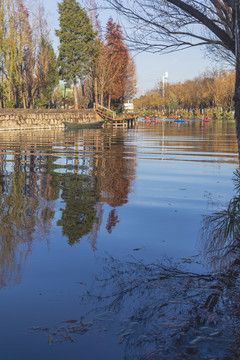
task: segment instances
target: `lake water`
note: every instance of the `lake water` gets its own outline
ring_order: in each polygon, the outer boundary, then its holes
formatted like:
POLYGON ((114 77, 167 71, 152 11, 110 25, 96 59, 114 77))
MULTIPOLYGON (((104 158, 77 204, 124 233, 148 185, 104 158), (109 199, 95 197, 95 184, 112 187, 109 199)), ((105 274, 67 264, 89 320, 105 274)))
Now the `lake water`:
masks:
POLYGON ((231 275, 232 285, 226 286, 224 271, 229 271, 231 259, 224 261, 224 270, 220 258, 214 257, 214 251, 220 253, 225 243, 210 249, 206 219, 215 212, 224 209, 234 194, 233 173, 239 167, 234 123, 225 121, 205 123, 194 121, 178 124, 172 121, 148 124, 139 121, 136 129, 111 129, 66 131, 62 130, 50 131, 0 132, 0 195, 1 203, 0 226, 0 346, 1 360, 100 359, 237 359, 239 352, 237 345, 239 314, 230 299, 239 294, 237 274, 231 275))

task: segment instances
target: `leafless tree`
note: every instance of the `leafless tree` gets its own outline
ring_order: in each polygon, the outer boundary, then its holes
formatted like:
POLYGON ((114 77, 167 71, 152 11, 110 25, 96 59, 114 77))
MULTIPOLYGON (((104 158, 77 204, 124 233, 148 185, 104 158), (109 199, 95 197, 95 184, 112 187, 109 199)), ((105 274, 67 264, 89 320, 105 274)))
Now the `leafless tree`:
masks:
POLYGON ((210 46, 215 52, 217 48, 221 60, 223 54, 234 60, 236 72, 235 94, 234 98, 235 104, 235 114, 238 143, 240 149, 240 0, 204 0, 202 1, 194 0, 107 0, 108 4, 126 17, 132 25, 132 29, 128 34, 129 41, 135 49, 147 51, 167 53, 201 45, 210 46))

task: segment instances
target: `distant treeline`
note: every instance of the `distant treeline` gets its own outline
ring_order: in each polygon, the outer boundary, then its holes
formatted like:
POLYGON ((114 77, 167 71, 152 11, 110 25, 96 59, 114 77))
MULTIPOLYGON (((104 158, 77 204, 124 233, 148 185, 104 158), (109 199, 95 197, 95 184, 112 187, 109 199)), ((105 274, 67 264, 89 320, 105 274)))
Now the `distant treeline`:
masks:
POLYGON ((197 116, 203 113, 207 113, 214 118, 218 118, 224 116, 233 117, 234 103, 233 98, 234 94, 235 72, 233 71, 216 71, 208 72, 193 80, 189 80, 182 83, 180 82, 173 84, 164 84, 161 82, 157 88, 148 92, 134 101, 135 109, 141 111, 154 111, 168 115, 173 113, 176 114, 197 116))
POLYGON ((58 4, 59 20, 59 28, 56 32, 60 42, 58 56, 55 53, 49 37, 49 29, 43 5, 38 0, 30 3, 26 0, 0 0, 0 107, 5 108, 18 107, 23 108, 46 107, 59 107, 63 105, 88 107, 95 102, 110 106, 112 101, 120 104, 124 98, 132 97, 135 93, 136 81, 134 63, 123 40, 121 27, 110 18, 107 24, 106 34, 102 35, 94 0, 86 1, 87 10, 81 7, 76 0, 63 0, 58 4), (65 90, 73 87, 74 91, 70 92, 65 90))

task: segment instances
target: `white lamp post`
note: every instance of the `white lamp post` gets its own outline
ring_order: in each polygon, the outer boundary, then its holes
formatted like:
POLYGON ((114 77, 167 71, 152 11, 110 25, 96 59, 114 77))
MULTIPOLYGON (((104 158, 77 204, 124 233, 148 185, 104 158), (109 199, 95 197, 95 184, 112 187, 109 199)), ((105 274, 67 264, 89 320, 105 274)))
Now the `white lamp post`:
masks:
POLYGON ((163 86, 162 84, 163 99, 163 110, 165 107, 165 98, 164 100, 165 96, 165 81, 167 84, 168 76, 168 72, 165 72, 165 75, 163 75, 163 80, 162 82, 163 86))

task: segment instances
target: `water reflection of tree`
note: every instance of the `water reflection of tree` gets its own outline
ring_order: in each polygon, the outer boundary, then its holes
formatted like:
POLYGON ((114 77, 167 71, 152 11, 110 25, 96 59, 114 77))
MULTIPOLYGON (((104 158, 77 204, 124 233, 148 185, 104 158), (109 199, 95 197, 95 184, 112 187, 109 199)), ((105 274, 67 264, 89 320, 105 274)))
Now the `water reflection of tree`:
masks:
POLYGON ((62 215, 61 220, 58 221, 58 225, 62 227, 63 231, 63 235, 67 235, 70 246, 77 241, 90 232, 95 222, 98 222, 96 207, 96 205, 99 199, 99 194, 96 187, 95 179, 91 176, 72 174, 63 175, 62 186, 62 194, 61 196, 65 203, 65 207, 62 211, 62 215))
POLYGON ((105 274, 100 278, 101 294, 93 292, 90 296, 96 305, 96 319, 98 319, 99 303, 101 312, 106 311, 119 314, 120 334, 119 343, 125 343, 125 359, 141 359, 145 358, 158 359, 205 359, 209 358, 220 359, 240 359, 239 335, 240 331, 240 306, 239 302, 240 290, 240 248, 239 244, 240 236, 240 171, 235 171, 235 184, 236 194, 229 202, 227 208, 210 216, 205 217, 204 222, 202 243, 205 255, 216 272, 209 274, 199 274, 185 271, 181 265, 161 263, 149 265, 136 261, 121 262, 115 259, 109 259, 105 274))
POLYGON ((1 165, 0 202, 1 211, 0 216, 0 226, 1 230, 0 237, 0 288, 20 281, 22 266, 31 252, 33 239, 37 238, 40 232, 42 236, 47 234, 50 228, 52 219, 54 215, 49 188, 51 188, 51 178, 48 173, 39 174, 38 170, 40 166, 47 168, 50 158, 45 156, 44 161, 41 155, 36 153, 36 149, 19 143, 16 147, 10 162, 4 152, 1 151, 1 165), (11 164, 12 170, 6 167, 7 163, 11 164), (49 186, 47 191, 45 185, 47 182, 49 186))
POLYGON ((210 264, 215 270, 217 269, 228 268, 235 260, 239 258, 240 244, 240 171, 236 170, 234 174, 234 181, 236 194, 229 202, 226 208, 209 216, 205 216, 203 223, 202 240, 202 246, 204 250, 205 256, 210 264))
POLYGON ((85 331, 95 332, 102 329, 119 335, 117 339, 120 346, 124 347, 124 359, 179 359, 239 359, 240 352, 239 341, 239 316, 240 310, 238 286, 233 286, 226 273, 212 274, 198 274, 183 270, 179 264, 167 263, 145 264, 134 259, 130 261, 121 261, 109 257, 103 261, 105 265, 103 272, 93 284, 89 293, 81 299, 91 306, 91 310, 79 321, 49 330, 53 342, 66 341, 70 336, 71 341, 76 341, 78 335, 85 333, 78 330, 91 319, 92 326, 85 331))
POLYGON ((201 122, 192 122, 190 121, 183 124, 165 121, 159 124, 156 124, 150 127, 148 132, 145 133, 145 136, 157 137, 155 138, 159 143, 164 141, 165 151, 168 152, 168 146, 170 146, 172 151, 176 144, 173 136, 178 138, 176 150, 178 154, 182 149, 185 153, 195 154, 204 152, 208 157, 209 162, 211 157, 213 162, 229 162, 236 163, 237 159, 238 147, 234 134, 234 123, 227 121, 212 121, 207 124, 207 131, 201 122), (214 156, 219 153, 225 153, 224 159, 214 156))
MULTIPOLYGON (((112 258, 104 259, 103 271, 93 283, 91 291, 83 298, 92 308, 78 323, 64 326, 51 332, 54 341, 63 341, 69 333, 73 339, 79 334, 79 326, 91 319, 93 325, 85 331, 90 331, 104 328, 118 334, 119 345, 124 346, 125 360, 136 359, 236 359, 240 359, 240 346, 239 342, 240 326, 240 263, 239 234, 240 172, 236 171, 235 176, 236 194, 225 209, 204 219, 204 230, 203 243, 205 254, 214 268, 214 273, 195 273, 186 270, 182 262, 174 263, 165 261, 154 264, 146 264, 135 259, 122 261, 112 258)), ((193 257, 192 262, 200 260, 193 257)))
POLYGON ((50 208, 36 196, 29 196, 28 191, 26 191, 26 179, 25 174, 16 172, 11 175, 5 183, 5 192, 0 194, 1 211, 0 222, 1 233, 0 238, 0 287, 11 283, 13 278, 18 279, 20 276, 21 264, 31 252, 33 238, 33 234, 40 230, 41 224, 45 224, 45 233, 48 227, 47 224, 51 218, 52 212, 50 208), (45 216, 47 212, 49 216, 45 216))
MULTIPOLYGON (((109 211, 107 225, 107 231, 110 233, 119 221, 116 207, 126 203, 134 171, 134 161, 126 159, 125 154, 128 148, 124 143, 124 134, 117 135, 111 131, 77 132, 65 134, 66 149, 62 158, 53 148, 56 139, 52 133, 34 138, 32 133, 15 133, 9 137, 0 138, 2 144, 6 143, 4 149, 0 151, 0 229, 0 288, 20 280, 22 266, 31 252, 33 240, 38 238, 46 239, 51 228, 60 194, 62 201, 62 206, 60 210, 61 217, 58 222, 71 245, 87 234, 90 239, 94 250, 96 247, 96 243, 104 212, 104 203, 108 202, 112 207, 109 211)), ((62 141, 59 146, 64 146, 62 141)))
POLYGON ((124 134, 120 131, 113 140, 110 147, 108 143, 104 148, 104 152, 103 155, 100 159, 98 165, 98 179, 101 190, 101 198, 103 202, 107 203, 113 207, 120 206, 124 204, 128 201, 128 194, 130 193, 131 189, 132 182, 135 176, 135 171, 136 165, 134 148, 128 147, 124 142, 124 134))
POLYGON ((101 198, 101 202, 109 204, 112 208, 109 212, 107 222, 106 229, 110 234, 119 221, 117 211, 117 207, 124 205, 128 202, 128 196, 131 191, 132 183, 135 177, 136 161, 135 157, 136 155, 136 149, 127 145, 124 139, 124 133, 121 131, 117 131, 114 135, 106 131, 104 138, 104 142, 102 150, 102 156, 98 159, 95 171, 98 181, 98 186, 100 190, 101 198))
POLYGON ((79 140, 82 136, 81 132, 74 132, 71 136, 72 147, 76 150, 75 158, 69 157, 73 161, 71 173, 65 174, 61 174, 62 199, 65 204, 65 208, 61 210, 62 214, 61 220, 58 221, 58 225, 62 226, 63 234, 67 236, 71 245, 80 240, 84 235, 88 235, 94 250, 96 249, 97 236, 101 226, 104 211, 103 207, 105 203, 109 204, 112 208, 109 212, 106 228, 110 234, 118 222, 117 207, 127 203, 128 195, 131 190, 131 184, 134 177, 136 164, 134 151, 131 153, 131 157, 125 155, 130 151, 125 144, 123 131, 115 133, 108 129, 100 132, 87 132, 87 137, 83 137, 82 152, 79 156, 79 140), (93 155, 89 158, 89 152, 93 155))

